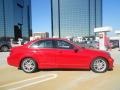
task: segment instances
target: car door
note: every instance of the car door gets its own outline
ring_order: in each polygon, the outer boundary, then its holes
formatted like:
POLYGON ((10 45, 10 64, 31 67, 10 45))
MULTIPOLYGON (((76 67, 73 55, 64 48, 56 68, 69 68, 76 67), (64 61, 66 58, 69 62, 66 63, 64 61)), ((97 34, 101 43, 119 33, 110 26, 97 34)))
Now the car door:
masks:
POLYGON ((79 54, 83 52, 77 51, 75 50, 73 45, 65 41, 59 40, 57 40, 56 43, 56 53, 57 51, 56 58, 56 63, 58 67, 63 68, 77 68, 82 66, 82 60, 84 59, 81 59, 85 56, 83 54, 79 54))
POLYGON ((55 58, 55 51, 53 47, 53 41, 51 40, 41 40, 35 43, 31 46, 34 50, 32 50, 34 53, 36 57, 37 59, 38 57, 39 62, 39 66, 42 68, 52 68, 56 67, 55 58))

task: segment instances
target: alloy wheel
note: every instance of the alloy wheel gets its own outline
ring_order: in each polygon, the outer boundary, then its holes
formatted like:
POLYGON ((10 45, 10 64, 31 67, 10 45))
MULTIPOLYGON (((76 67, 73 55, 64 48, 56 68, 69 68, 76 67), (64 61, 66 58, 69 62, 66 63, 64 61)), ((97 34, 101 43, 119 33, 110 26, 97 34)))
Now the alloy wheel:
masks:
POLYGON ((92 64, 91 69, 95 72, 101 73, 106 71, 108 66, 106 60, 105 60, 102 58, 98 58, 94 60, 92 64))
POLYGON ((27 73, 31 73, 35 71, 37 67, 37 66, 36 62, 32 59, 31 58, 28 58, 24 59, 21 66, 23 71, 27 73))

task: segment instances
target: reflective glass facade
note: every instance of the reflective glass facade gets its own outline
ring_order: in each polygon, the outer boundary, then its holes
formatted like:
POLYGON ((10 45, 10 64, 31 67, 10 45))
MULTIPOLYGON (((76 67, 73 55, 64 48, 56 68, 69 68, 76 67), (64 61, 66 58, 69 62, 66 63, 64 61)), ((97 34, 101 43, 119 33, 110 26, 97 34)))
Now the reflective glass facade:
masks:
POLYGON ((52 21, 52 36, 61 37, 68 37, 66 36, 73 37, 89 36, 93 36, 95 35, 94 32, 94 28, 97 27, 101 27, 102 25, 102 0, 51 0, 51 5, 52 21))
POLYGON ((8 39, 12 38, 17 40, 19 38, 23 38, 28 39, 32 32, 31 14, 31 0, 0 0, 0 39, 6 38, 10 38, 8 39))

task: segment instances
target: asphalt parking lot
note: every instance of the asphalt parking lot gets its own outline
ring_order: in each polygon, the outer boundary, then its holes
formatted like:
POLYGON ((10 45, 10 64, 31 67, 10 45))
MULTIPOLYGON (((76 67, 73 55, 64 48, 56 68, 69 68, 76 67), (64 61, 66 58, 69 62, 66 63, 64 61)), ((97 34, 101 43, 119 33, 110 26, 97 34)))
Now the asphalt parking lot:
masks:
POLYGON ((9 52, 5 52, 5 53, 0 52, 0 90, 120 90, 120 84, 119 86, 120 80, 120 51, 117 50, 119 49, 115 49, 111 51, 110 52, 112 56, 115 60, 114 67, 113 71, 109 71, 105 73, 95 73, 91 71, 82 71, 78 70, 72 71, 74 70, 69 71, 65 70, 55 71, 50 70, 46 71, 41 71, 34 73, 30 74, 24 73, 24 72, 13 67, 7 65, 6 60, 6 58, 9 54, 9 52))

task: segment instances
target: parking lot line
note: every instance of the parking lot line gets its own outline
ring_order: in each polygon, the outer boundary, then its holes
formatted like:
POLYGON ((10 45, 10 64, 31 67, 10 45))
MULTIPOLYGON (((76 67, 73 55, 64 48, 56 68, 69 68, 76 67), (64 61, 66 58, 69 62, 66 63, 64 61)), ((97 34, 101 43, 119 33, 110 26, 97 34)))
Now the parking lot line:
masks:
POLYGON ((32 85, 44 82, 55 78, 59 75, 55 74, 49 74, 41 76, 28 79, 20 81, 7 84, 0 86, 0 88, 9 87, 14 85, 14 86, 18 84, 19 84, 30 81, 37 79, 41 79, 43 80, 41 80, 30 83, 17 87, 9 89, 7 90, 15 90, 19 89, 32 85), (41 78, 46 78, 44 79, 41 78))
POLYGON ((82 74, 82 73, 74 79, 72 80, 70 81, 72 82, 65 83, 67 84, 62 86, 58 89, 56 90, 72 90, 72 88, 73 88, 78 85, 78 87, 80 83, 90 80, 99 76, 101 75, 99 74, 97 74, 92 72, 89 74, 85 72, 82 74))

